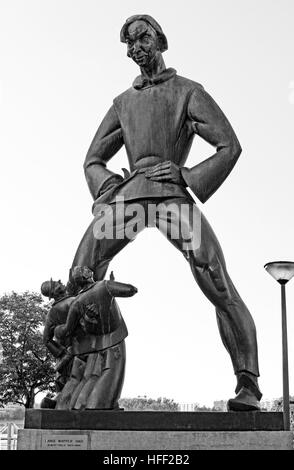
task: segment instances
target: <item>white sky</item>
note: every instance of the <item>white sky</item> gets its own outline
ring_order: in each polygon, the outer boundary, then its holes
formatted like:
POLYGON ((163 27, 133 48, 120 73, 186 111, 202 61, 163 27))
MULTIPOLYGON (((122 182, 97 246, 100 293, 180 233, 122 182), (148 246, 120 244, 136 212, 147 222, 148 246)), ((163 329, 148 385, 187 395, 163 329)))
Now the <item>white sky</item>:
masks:
MULTIPOLYGON (((91 219, 92 200, 85 181, 82 166, 86 152, 101 120, 116 96, 129 87, 138 72, 136 65, 127 58, 125 46, 119 42, 119 31, 126 18, 135 13, 149 13, 158 20, 169 40, 169 49, 164 56, 167 65, 176 68, 179 74, 200 82, 219 104, 231 122, 243 147, 243 153, 236 167, 221 189, 201 208, 213 227, 223 248, 231 277, 255 319, 258 335, 261 377, 260 384, 265 399, 282 395, 280 304, 279 286, 263 269, 264 263, 277 259, 294 259, 293 173, 294 77, 293 47, 294 41, 294 0, 218 0, 150 1, 142 7, 136 1, 60 0, 0 0, 0 133, 1 171, 0 194, 2 223, 0 293, 10 291, 39 290, 40 284, 51 276, 65 281, 77 246, 91 219)), ((147 395, 153 397, 166 396, 182 402, 210 404, 215 400, 234 397, 235 380, 229 356, 220 340, 213 307, 199 290, 183 257, 154 229, 148 229, 117 256, 111 266, 118 280, 135 284, 140 291, 134 298, 121 300, 120 305, 128 327, 126 380, 122 396, 147 395)), ((294 282, 288 285, 289 352, 291 393, 294 394, 294 282)), ((192 166, 212 154, 214 150, 196 138, 186 165, 192 166)), ((128 165, 123 149, 110 163, 110 168, 121 173, 121 168, 128 165)))

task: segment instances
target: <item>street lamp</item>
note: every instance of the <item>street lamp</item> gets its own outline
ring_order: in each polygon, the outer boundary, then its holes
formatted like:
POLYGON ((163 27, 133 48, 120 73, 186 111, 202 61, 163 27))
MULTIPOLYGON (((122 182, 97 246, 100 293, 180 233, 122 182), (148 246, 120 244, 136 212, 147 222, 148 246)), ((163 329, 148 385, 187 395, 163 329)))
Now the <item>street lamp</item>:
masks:
POLYGON ((291 280, 294 275, 294 262, 282 261, 274 262, 267 263, 264 267, 269 274, 281 285, 281 296, 282 318, 282 340, 283 362, 283 409, 284 429, 288 431, 290 428, 290 414, 289 391, 289 381, 288 358, 287 329, 286 302, 286 292, 285 287, 287 282, 291 280))

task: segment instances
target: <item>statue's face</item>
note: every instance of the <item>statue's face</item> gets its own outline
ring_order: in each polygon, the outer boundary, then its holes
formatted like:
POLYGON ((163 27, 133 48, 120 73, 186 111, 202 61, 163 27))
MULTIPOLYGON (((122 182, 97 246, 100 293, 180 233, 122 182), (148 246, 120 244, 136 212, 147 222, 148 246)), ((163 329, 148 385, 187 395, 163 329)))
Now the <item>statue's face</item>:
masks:
POLYGON ((93 274, 91 270, 87 267, 76 266, 73 270, 72 274, 74 282, 78 287, 82 287, 91 281, 94 282, 93 279, 93 274))
POLYGON ((145 22, 140 20, 134 22, 129 26, 126 40, 127 44, 127 51, 128 56, 132 58, 140 67, 148 67, 153 61, 158 50, 158 40, 157 35, 153 28, 145 22))
POLYGON ((59 280, 54 282, 54 295, 56 296, 58 295, 62 295, 66 292, 66 288, 64 284, 59 280))

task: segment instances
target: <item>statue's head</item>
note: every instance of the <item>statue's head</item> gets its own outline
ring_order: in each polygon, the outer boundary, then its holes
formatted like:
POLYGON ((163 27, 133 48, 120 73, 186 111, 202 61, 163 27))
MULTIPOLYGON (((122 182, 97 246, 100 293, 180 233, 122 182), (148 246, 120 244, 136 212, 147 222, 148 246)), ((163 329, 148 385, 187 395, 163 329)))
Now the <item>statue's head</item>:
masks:
POLYGON ((141 67, 148 67, 154 60, 157 54, 160 54, 168 49, 168 45, 167 40, 159 24, 149 15, 135 15, 127 19, 121 30, 120 36, 121 42, 126 43, 127 45, 127 55, 131 58, 141 67))
POLYGON ((41 287, 41 291, 42 295, 49 298, 49 299, 54 298, 60 297, 66 293, 66 289, 65 285, 60 281, 62 280, 55 281, 51 279, 48 281, 46 281, 42 283, 41 287))
POLYGON ((72 269, 71 276, 72 274, 72 279, 75 285, 80 288, 89 283, 94 282, 93 275, 93 271, 86 266, 76 266, 72 269))

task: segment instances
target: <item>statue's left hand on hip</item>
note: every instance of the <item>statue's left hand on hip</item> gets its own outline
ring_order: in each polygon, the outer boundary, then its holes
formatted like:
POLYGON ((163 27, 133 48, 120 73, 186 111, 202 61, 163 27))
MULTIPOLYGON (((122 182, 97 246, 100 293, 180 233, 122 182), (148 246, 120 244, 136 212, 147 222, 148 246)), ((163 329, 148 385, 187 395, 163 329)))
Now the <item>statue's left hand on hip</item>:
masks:
POLYGON ((152 180, 152 181, 167 182, 175 184, 186 185, 182 177, 180 167, 174 163, 170 161, 166 161, 156 165, 145 172, 145 177, 152 180))

